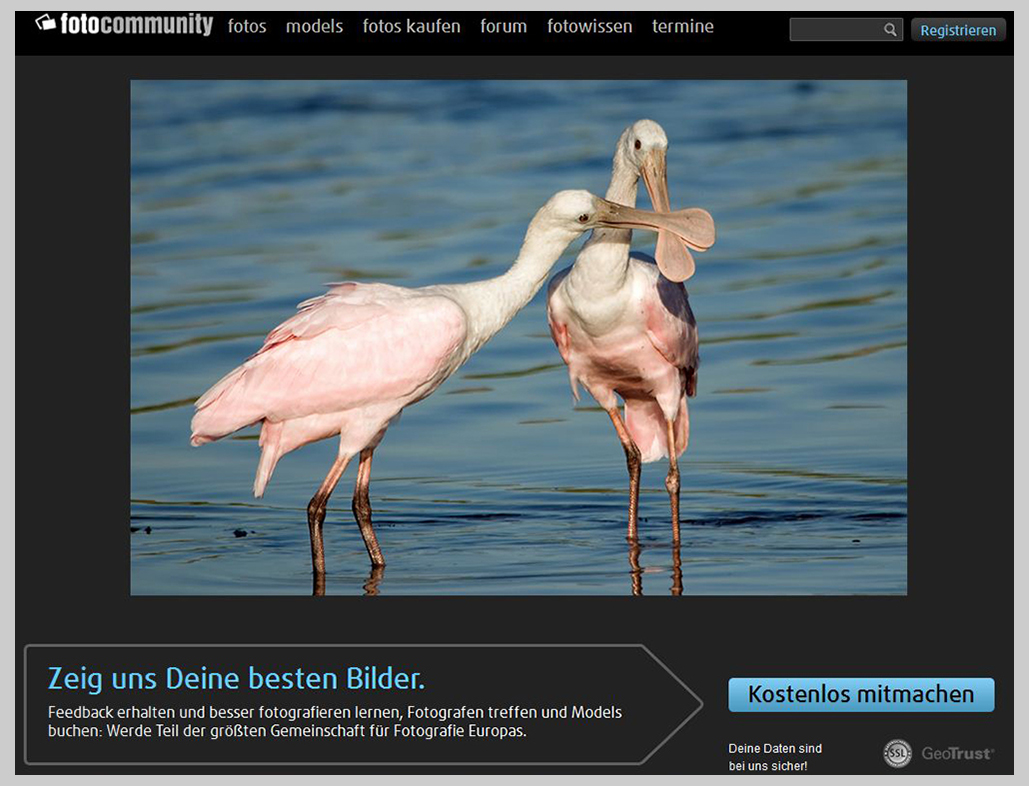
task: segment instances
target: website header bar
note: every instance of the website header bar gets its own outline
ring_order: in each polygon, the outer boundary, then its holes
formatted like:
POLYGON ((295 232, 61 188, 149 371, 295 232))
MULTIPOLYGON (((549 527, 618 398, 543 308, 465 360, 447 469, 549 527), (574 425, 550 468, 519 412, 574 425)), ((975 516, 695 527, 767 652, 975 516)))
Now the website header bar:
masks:
MULTIPOLYGON (((364 12, 135 12, 17 12, 16 17, 16 53, 22 55, 200 55, 358 55, 451 54, 604 55, 616 46, 620 55, 683 55, 924 54, 925 37, 904 35, 917 15, 897 13, 889 17, 768 12, 743 14, 724 12, 364 12)), ((1005 36, 932 38, 933 52, 1012 54, 1011 13, 983 12, 983 17, 962 17, 967 29, 978 29, 976 19, 1003 26, 1005 36)))

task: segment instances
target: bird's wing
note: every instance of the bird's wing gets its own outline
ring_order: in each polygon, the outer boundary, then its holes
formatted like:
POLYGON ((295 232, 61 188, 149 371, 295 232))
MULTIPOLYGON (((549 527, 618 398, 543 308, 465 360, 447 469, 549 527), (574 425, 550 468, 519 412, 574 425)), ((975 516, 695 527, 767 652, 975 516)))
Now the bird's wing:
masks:
POLYGON ((323 295, 306 300, 298 305, 298 313, 272 330, 266 338, 264 344, 256 354, 260 354, 285 341, 295 338, 312 338, 329 329, 343 330, 357 326, 386 312, 388 302, 404 299, 404 293, 411 291, 387 285, 347 283, 330 285, 331 289, 323 295))
POLYGON ((658 273, 655 268, 646 286, 642 300, 648 338, 657 351, 671 364, 683 370, 686 374, 687 390, 691 396, 695 394, 697 368, 699 364, 698 336, 695 319, 689 304, 687 293, 682 283, 670 281, 658 273))
POLYGON ((547 301, 547 317, 552 337, 566 365, 570 362, 569 353, 570 341, 568 331, 568 319, 560 289, 560 285, 572 268, 568 268, 555 275, 549 283, 547 301))
POLYGON ((572 360, 567 311, 560 286, 570 272, 571 266, 555 275, 549 283, 547 302, 547 317, 552 337, 569 371, 569 381, 573 397, 577 403, 580 399, 579 381, 575 373, 572 360))
POLYGON ((345 284, 300 305, 300 312, 271 332, 260 350, 198 399, 194 430, 206 411, 221 425, 215 432, 239 422, 232 430, 265 418, 274 421, 342 411, 374 403, 398 402, 402 406, 428 394, 450 374, 453 356, 466 338, 466 313, 450 298, 382 285, 345 284))

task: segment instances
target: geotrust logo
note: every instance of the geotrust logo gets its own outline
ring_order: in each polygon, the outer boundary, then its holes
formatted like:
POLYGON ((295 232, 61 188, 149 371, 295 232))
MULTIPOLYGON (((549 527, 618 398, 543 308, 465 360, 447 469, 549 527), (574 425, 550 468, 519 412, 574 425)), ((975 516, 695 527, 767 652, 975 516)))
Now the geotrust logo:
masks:
MULTIPOLYGON (((101 15, 62 13, 59 18, 60 22, 59 28, 61 33, 69 34, 132 35, 195 35, 210 36, 213 26, 213 17, 195 13, 180 15, 101 15)), ((40 30, 51 30, 57 27, 55 21, 45 14, 35 20, 40 30)))
POLYGON ((929 745, 921 749, 922 758, 927 760, 960 761, 990 761, 997 751, 993 748, 964 749, 954 745, 943 748, 935 748, 929 745))

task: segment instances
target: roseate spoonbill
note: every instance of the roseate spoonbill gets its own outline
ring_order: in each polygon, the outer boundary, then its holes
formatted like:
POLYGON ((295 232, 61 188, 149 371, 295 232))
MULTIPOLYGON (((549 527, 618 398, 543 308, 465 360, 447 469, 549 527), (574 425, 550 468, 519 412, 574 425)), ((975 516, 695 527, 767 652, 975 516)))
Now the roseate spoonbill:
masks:
POLYGON ((689 235, 689 219, 674 214, 660 215, 616 205, 584 191, 561 191, 550 199, 532 218, 516 262, 500 277, 467 284, 430 286, 414 289, 381 284, 344 283, 300 304, 298 313, 270 332, 261 349, 196 400, 191 441, 194 447, 218 439, 247 426, 261 422, 260 455, 254 486, 255 497, 261 497, 280 457, 308 443, 340 434, 338 457, 307 507, 316 594, 325 569, 322 529, 328 500, 353 456, 360 456, 352 508, 375 573, 385 562, 372 525, 369 491, 372 456, 389 426, 397 420, 403 408, 428 396, 533 298, 563 250, 584 231, 598 226, 661 229, 689 235))
MULTIPOLYGON (((630 254, 631 229, 596 228, 571 267, 557 273, 549 283, 547 309, 551 334, 568 368, 573 394, 578 401, 580 381, 608 414, 625 451, 630 479, 628 541, 636 544, 641 463, 669 457, 666 485, 670 500, 674 545, 679 543, 679 472, 677 458, 686 450, 689 434, 687 396, 695 396, 699 361, 697 326, 682 282, 694 274, 695 262, 683 244, 699 252, 708 249, 715 241, 714 222, 707 211, 697 208, 675 212, 680 217, 678 238, 661 231, 654 260, 644 255, 630 254), (623 422, 616 395, 626 402, 623 422)), ((639 180, 642 176, 655 211, 669 211, 666 171, 667 138, 661 126, 650 120, 641 120, 624 130, 616 146, 607 200, 634 207, 639 180)))

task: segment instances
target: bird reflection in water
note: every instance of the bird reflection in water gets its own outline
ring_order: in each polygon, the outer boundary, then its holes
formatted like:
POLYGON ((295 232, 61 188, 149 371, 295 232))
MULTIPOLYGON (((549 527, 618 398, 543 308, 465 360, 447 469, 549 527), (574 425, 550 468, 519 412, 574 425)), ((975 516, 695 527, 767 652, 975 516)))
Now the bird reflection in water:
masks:
POLYGON ((672 572, 672 577, 671 596, 681 596, 683 592, 682 569, 681 564, 680 543, 677 541, 673 543, 672 550, 673 565, 672 572))
MULTIPOLYGON (((377 596, 379 593, 379 587, 384 576, 385 566, 372 566, 368 577, 362 586, 365 596, 377 596)), ((312 595, 316 597, 324 596, 326 592, 326 578, 325 573, 321 573, 313 572, 313 586, 312 595)))
POLYGON ((632 586, 632 592, 633 596, 642 596, 642 569, 640 565, 639 558, 641 550, 637 540, 629 540, 629 555, 630 571, 632 586))
MULTIPOLYGON (((638 541, 629 541, 628 557, 630 566, 631 588, 633 596, 643 596, 642 582, 643 570, 640 563, 641 548, 638 541)), ((670 592, 672 596, 681 596, 683 592, 683 583, 681 553, 680 543, 676 540, 672 545, 672 581, 670 592)))
MULTIPOLYGON (((643 583, 642 579, 644 571, 640 562, 641 547, 637 541, 631 541, 629 545, 628 558, 630 566, 631 590, 633 596, 643 596, 643 583)), ((679 542, 673 542, 672 547, 672 582, 669 593, 673 596, 681 596, 683 592, 683 583, 681 549, 679 542)), ((385 571, 385 566, 372 566, 368 577, 362 586, 365 596, 377 596, 385 571)), ((326 585, 325 574, 313 573, 313 596, 324 596, 326 592, 326 585)))
POLYGON ((369 576, 363 587, 365 591, 365 596, 377 596, 379 593, 379 586, 384 574, 385 567, 380 565, 372 565, 369 576))

